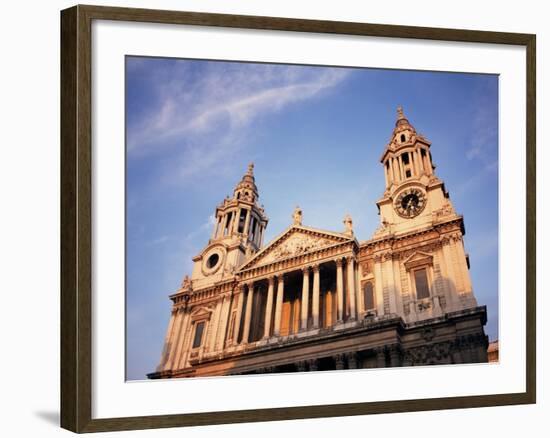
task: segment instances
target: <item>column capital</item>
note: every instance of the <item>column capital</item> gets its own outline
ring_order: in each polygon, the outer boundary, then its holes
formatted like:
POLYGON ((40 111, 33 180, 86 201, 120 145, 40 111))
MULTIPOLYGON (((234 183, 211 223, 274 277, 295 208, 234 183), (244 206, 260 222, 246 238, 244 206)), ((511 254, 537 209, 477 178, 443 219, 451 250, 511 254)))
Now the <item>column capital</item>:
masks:
POLYGON ((353 254, 349 255, 347 255, 345 256, 346 262, 355 261, 355 255, 353 254))
POLYGON ((314 273, 318 273, 320 269, 320 264, 315 264, 311 266, 311 268, 314 273))
POLYGON ((343 259, 344 258, 340 257, 334 260, 336 264, 337 267, 342 267, 343 263, 343 259))
POLYGON ((273 285, 275 280, 276 276, 270 276, 267 278, 268 282, 269 285, 273 285))
POLYGON ((279 273, 281 274, 276 274, 275 277, 276 277, 278 281, 284 281, 285 278, 285 274, 283 273, 279 273))
POLYGON ((310 273, 309 272, 311 268, 310 266, 306 266, 302 268, 301 269, 304 274, 310 273))

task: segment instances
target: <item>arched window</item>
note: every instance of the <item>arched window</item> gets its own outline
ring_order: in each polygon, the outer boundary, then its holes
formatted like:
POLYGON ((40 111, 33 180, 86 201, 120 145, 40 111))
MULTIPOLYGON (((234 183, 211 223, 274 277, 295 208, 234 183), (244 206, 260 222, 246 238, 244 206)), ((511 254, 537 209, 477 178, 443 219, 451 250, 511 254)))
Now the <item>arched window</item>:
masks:
POLYGON ((375 303, 374 290, 373 283, 368 281, 365 285, 364 290, 364 300, 365 310, 367 311, 376 309, 375 308, 375 303))
POLYGON ((405 142, 406 140, 405 134, 401 134, 401 138, 400 136, 401 142, 405 142))

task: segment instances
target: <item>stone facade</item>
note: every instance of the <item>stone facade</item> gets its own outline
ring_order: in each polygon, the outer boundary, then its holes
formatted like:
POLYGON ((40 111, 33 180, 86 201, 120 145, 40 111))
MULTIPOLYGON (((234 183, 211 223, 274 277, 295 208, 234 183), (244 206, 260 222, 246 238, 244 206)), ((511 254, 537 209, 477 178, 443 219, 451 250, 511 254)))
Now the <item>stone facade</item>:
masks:
POLYGON ((194 258, 192 277, 185 276, 179 290, 170 297, 173 305, 160 364, 148 377, 161 378, 383 367, 486 362, 488 341, 484 331, 486 308, 478 305, 473 293, 463 239, 464 231, 463 217, 456 213, 443 183, 435 174, 428 140, 418 133, 399 109, 396 126, 381 158, 385 176, 385 190, 378 203, 382 223, 370 240, 358 241, 354 234, 352 217, 345 215, 343 232, 326 231, 303 225, 303 211, 296 207, 289 227, 264 247, 263 239, 268 219, 259 203, 252 164, 235 189, 232 198, 225 199, 216 209, 216 223, 210 240, 202 252, 194 258))

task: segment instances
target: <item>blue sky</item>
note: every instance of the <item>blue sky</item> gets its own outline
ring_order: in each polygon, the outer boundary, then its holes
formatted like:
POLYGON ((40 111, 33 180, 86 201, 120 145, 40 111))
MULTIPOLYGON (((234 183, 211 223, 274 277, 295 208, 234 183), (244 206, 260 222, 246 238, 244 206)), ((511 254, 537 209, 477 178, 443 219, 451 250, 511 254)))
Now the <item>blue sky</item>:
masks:
POLYGON ((184 275, 191 273, 192 257, 200 252, 210 237, 215 206, 231 193, 250 163, 255 162, 255 175, 262 203, 270 220, 266 232, 266 243, 290 225, 292 211, 297 204, 303 209, 304 225, 338 231, 343 230, 342 219, 347 212, 352 215, 357 239, 368 240, 380 222, 375 202, 384 191, 384 174, 379 159, 394 127, 397 106, 401 105, 411 124, 432 142, 432 154, 438 176, 444 180, 456 210, 465 217, 465 246, 470 255, 472 282, 478 302, 488 306, 487 334, 493 339, 498 338, 498 76, 491 75, 304 66, 126 57, 127 190, 127 379, 142 379, 155 368, 159 360, 171 305, 168 295, 176 291, 184 275))

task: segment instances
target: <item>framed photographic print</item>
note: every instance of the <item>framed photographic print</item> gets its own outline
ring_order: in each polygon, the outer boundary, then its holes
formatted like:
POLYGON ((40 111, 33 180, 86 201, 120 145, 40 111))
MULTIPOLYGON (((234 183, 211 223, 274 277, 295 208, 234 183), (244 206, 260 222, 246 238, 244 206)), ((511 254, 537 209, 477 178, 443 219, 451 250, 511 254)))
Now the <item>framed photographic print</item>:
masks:
POLYGON ((76 432, 137 429, 535 403, 535 35, 263 17, 84 6, 76 6, 61 12, 62 219, 61 426, 76 432))

